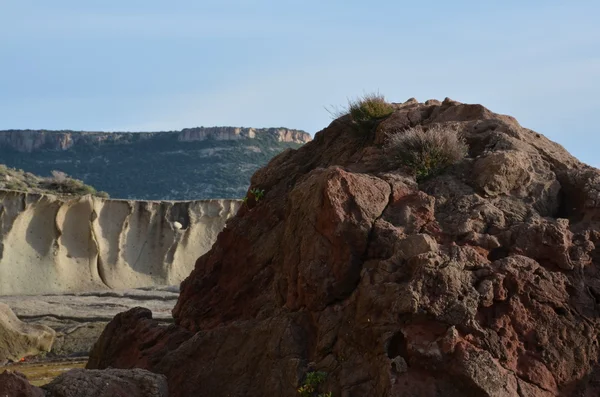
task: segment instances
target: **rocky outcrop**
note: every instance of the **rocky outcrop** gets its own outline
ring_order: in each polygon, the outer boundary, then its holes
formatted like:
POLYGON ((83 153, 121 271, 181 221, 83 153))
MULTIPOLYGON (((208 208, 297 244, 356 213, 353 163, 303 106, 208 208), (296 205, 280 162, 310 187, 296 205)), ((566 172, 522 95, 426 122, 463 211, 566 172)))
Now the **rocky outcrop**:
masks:
POLYGON ((422 103, 412 100, 395 106, 394 113, 369 128, 355 128, 349 115, 342 117, 317 134, 314 141, 297 150, 287 150, 253 175, 251 187, 266 191, 261 201, 249 200, 217 238, 211 250, 199 258, 191 275, 182 283, 181 294, 173 313, 177 325, 162 327, 145 309, 134 309, 119 315, 109 324, 92 351, 88 367, 96 368, 136 366, 167 375, 171 396, 241 396, 250 395, 295 396, 307 373, 320 370, 328 374, 318 390, 338 396, 590 396, 599 394, 600 311, 600 171, 580 163, 557 144, 519 125, 513 118, 491 112, 482 106, 463 104, 448 100, 422 103), (438 175, 417 183, 413 170, 394 165, 384 144, 389 136, 419 125, 425 128, 435 125, 459 131, 469 146, 468 157, 438 175))
POLYGON ((59 293, 105 289, 119 289, 158 285, 171 285, 179 283, 189 272, 194 259, 209 250, 228 218, 234 215, 241 202, 234 200, 213 200, 182 202, 165 202, 110 200, 89 196, 64 199, 53 196, 0 191, 0 295, 59 293))
POLYGON ((210 139, 226 140, 252 139, 258 136, 265 135, 274 137, 279 142, 305 143, 311 140, 311 135, 303 131, 283 128, 256 128, 230 127, 197 127, 184 129, 180 131, 162 132, 141 132, 137 133, 119 132, 103 132, 63 131, 33 130, 8 130, 0 131, 0 148, 8 148, 22 152, 31 152, 44 149, 55 150, 66 150, 76 145, 87 144, 97 145, 107 143, 128 143, 155 138, 164 139, 171 139, 181 141, 194 141, 210 139))
POLYGON ((125 370, 119 369, 110 369, 103 371, 99 371, 79 369, 73 369, 57 378, 43 388, 49 397, 77 397, 84 396, 107 397, 165 397, 169 396, 167 383, 164 376, 138 369, 125 370))
POLYGON ((49 352, 55 339, 55 331, 45 325, 27 324, 19 320, 12 311, 8 305, 0 302, 0 364, 9 360, 15 362, 27 356, 32 356, 42 352, 49 352))
POLYGON ((0 131, 0 147, 6 147, 23 152, 31 152, 38 149, 45 148, 52 148, 56 150, 65 150, 71 147, 73 144, 72 134, 68 132, 38 131, 34 130, 8 130, 6 131, 0 131))

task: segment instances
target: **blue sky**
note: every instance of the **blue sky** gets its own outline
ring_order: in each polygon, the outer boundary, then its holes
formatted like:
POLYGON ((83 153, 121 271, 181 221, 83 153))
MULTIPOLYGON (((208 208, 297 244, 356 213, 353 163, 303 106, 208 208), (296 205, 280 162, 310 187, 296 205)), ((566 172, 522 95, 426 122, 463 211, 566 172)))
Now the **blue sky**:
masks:
POLYGON ((426 2, 330 0, 251 1, 57 0, 0 0, 0 129, 27 128, 103 130, 169 130, 203 125, 286 126, 314 133, 331 122, 325 107, 340 105, 365 92, 378 91, 397 103, 413 96, 420 100, 449 97, 462 102, 481 103, 493 111, 514 115, 522 124, 555 139, 583 161, 600 167, 600 132, 595 121, 600 109, 600 1, 430 1, 426 2))

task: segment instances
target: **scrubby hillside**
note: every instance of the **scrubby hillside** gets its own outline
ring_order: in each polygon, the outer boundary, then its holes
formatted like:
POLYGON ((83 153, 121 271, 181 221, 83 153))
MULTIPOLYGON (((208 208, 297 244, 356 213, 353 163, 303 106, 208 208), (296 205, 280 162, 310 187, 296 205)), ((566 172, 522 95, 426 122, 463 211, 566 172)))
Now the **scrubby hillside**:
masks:
POLYGON ((101 191, 99 192, 93 187, 84 183, 83 181, 72 178, 62 172, 56 171, 52 171, 50 177, 43 177, 18 169, 8 167, 0 163, 0 189, 34 193, 45 193, 63 196, 74 195, 83 195, 90 194, 101 197, 108 197, 108 193, 101 191))
POLYGON ((600 394, 600 171, 583 164, 543 136, 520 126, 513 118, 491 112, 482 106, 447 101, 414 101, 398 104, 356 102, 359 110, 334 121, 303 148, 282 153, 252 176, 251 191, 242 209, 228 223, 209 252, 199 258, 191 275, 182 283, 181 294, 173 313, 176 324, 166 329, 154 320, 148 310, 137 308, 115 316, 91 352, 88 368, 145 368, 167 376, 170 396, 422 396, 487 396, 502 397, 595 396, 600 394))
POLYGON ((0 131, 0 159, 9 166, 23 169, 34 174, 47 175, 53 170, 59 170, 110 194, 113 198, 157 200, 181 200, 242 197, 247 189, 251 175, 274 156, 288 148, 297 148, 311 139, 309 133, 281 128, 264 129, 216 127, 186 129, 174 132, 136 133, 77 132, 69 131, 0 131))

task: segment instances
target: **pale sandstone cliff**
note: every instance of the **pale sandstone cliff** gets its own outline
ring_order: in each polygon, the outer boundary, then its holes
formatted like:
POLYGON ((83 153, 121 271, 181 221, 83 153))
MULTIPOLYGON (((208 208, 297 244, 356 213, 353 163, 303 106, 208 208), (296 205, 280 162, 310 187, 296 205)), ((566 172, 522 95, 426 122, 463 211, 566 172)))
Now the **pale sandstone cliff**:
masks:
POLYGON ((310 135, 302 131, 282 128, 254 129, 256 128, 222 127, 217 127, 207 128, 202 127, 198 128, 191 128, 185 129, 178 133, 178 141, 195 141, 208 139, 225 140, 253 139, 262 134, 275 137, 278 142, 291 142, 303 144, 309 142, 311 139, 310 135))
POLYGON ((177 284, 190 273, 196 259, 210 249, 218 234, 223 228, 227 219, 235 214, 241 202, 236 200, 214 200, 179 202, 165 202, 110 200, 87 196, 66 200, 50 195, 30 194, 0 190, 0 295, 55 293, 118 288, 129 288, 153 285, 177 284))
POLYGON ((261 135, 273 136, 279 142, 308 143, 311 139, 310 134, 299 130, 280 128, 258 128, 226 127, 199 127, 184 129, 180 131, 162 132, 141 132, 137 133, 119 132, 91 132, 69 131, 25 130, 8 130, 0 131, 0 148, 8 148, 22 152, 30 152, 43 149, 60 150, 66 150, 78 144, 101 144, 105 142, 129 142, 134 135, 140 139, 150 139, 156 137, 170 136, 179 141, 196 141, 208 139, 225 140, 253 139, 261 135))

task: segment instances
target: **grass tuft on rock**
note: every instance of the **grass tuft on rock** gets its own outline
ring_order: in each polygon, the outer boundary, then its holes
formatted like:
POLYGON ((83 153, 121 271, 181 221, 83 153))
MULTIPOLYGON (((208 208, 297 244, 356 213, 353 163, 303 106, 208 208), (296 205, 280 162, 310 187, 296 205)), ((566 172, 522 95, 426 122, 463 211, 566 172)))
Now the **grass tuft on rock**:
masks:
POLYGON ((406 166, 414 171, 417 181, 422 181, 428 178, 439 174, 447 167, 456 163, 465 157, 468 152, 468 146, 462 137, 454 130, 438 126, 433 126, 427 129, 417 126, 392 135, 387 142, 386 149, 390 155, 390 161, 396 166, 406 166))
POLYGON ((349 101, 348 110, 349 114, 351 115, 354 122, 360 125, 369 124, 372 122, 377 121, 386 117, 393 113, 394 109, 393 105, 392 105, 386 101, 384 96, 378 93, 370 93, 372 94, 367 94, 357 100, 349 101))

